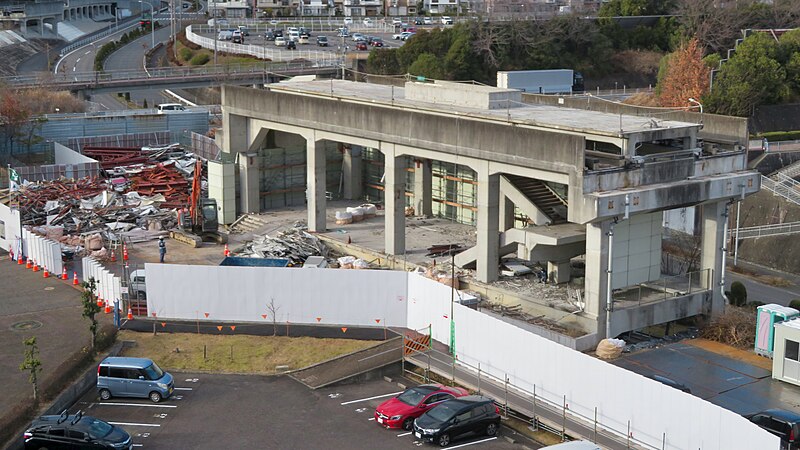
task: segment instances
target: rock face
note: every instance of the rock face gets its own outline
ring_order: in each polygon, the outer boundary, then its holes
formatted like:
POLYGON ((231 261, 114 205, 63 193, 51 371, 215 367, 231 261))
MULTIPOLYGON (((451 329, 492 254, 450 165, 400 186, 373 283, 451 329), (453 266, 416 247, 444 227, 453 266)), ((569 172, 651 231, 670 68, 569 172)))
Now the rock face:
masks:
MULTIPOLYGON (((745 260, 790 273, 800 273, 800 240, 797 234, 744 240, 739 242, 739 257, 745 260)), ((781 197, 772 195, 770 191, 763 190, 757 194, 750 196, 742 202, 740 215, 741 227, 748 227, 773 223, 787 223, 800 221, 800 206, 794 204, 785 200, 781 197)), ((731 216, 732 226, 735 227, 736 205, 731 210, 731 216)))

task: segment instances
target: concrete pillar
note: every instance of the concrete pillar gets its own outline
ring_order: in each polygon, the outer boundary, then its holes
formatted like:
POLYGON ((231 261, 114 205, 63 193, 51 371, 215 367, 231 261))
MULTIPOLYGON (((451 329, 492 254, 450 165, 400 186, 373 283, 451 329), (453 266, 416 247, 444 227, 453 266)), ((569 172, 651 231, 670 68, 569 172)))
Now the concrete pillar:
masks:
POLYGON ((504 232, 515 227, 515 221, 514 217, 515 207, 514 203, 506 196, 501 194, 500 198, 499 209, 499 219, 500 231, 504 232))
POLYGON ((432 210, 432 165, 430 159, 415 159, 414 164, 415 169, 414 176, 414 206, 416 215, 430 217, 433 215, 432 210))
POLYGON ((346 147, 344 152, 342 165, 343 177, 343 195, 345 199, 352 200, 359 199, 363 196, 362 173, 362 147, 354 145, 348 148, 346 147))
POLYGON ((564 261, 547 261, 547 269, 548 281, 558 284, 567 283, 570 281, 571 273, 571 264, 569 260, 564 261))
POLYGON ((248 121, 247 117, 223 112, 222 122, 225 132, 223 135, 222 150, 227 153, 233 154, 247 151, 249 147, 248 136, 248 121))
POLYGON ((384 189, 385 219, 385 254, 400 255, 405 254, 405 186, 406 158, 396 155, 394 144, 381 144, 381 150, 384 155, 385 164, 384 189))
POLYGON ((725 301, 721 293, 722 273, 722 264, 724 264, 723 251, 726 245, 726 232, 725 227, 726 217, 728 213, 726 200, 714 203, 702 205, 701 220, 702 232, 700 268, 704 270, 710 269, 712 273, 705 275, 704 286, 711 289, 711 302, 709 314, 713 317, 720 315, 724 311, 725 301))
POLYGON ((239 153, 238 157, 240 181, 240 211, 243 213, 259 213, 261 209, 260 206, 260 170, 257 153, 239 153))
POLYGON ((477 268, 477 279, 482 282, 489 282, 497 280, 499 276, 499 222, 499 210, 500 174, 489 174, 488 167, 476 169, 478 175, 477 214, 477 247, 478 251, 477 268))
POLYGON ((39 27, 39 31, 40 35, 44 36, 44 19, 39 19, 38 21, 39 27))
POLYGON ((607 277, 608 263, 609 238, 608 234, 612 221, 608 221, 586 224, 585 284, 584 289, 586 317, 597 319, 597 332, 600 339, 605 338, 607 287, 608 287, 607 277))
POLYGON ((314 232, 324 232, 326 229, 326 162, 325 141, 316 141, 313 139, 307 139, 307 159, 306 163, 307 175, 307 187, 306 192, 308 216, 307 222, 309 231, 314 232))

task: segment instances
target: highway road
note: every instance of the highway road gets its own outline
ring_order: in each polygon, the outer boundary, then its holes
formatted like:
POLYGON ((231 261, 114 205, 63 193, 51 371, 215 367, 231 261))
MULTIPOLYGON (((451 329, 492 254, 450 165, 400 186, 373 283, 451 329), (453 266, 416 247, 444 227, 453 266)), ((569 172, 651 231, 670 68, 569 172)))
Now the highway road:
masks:
MULTIPOLYGON (((738 265, 747 270, 755 272, 759 275, 771 276, 781 278, 792 284, 785 287, 780 287, 774 286, 760 282, 754 277, 748 276, 733 272, 730 269, 726 270, 726 290, 730 290, 731 283, 735 281, 739 281, 743 283, 747 289, 748 301, 760 301, 766 303, 775 303, 786 306, 794 299, 800 299, 800 276, 788 273, 780 272, 757 266, 739 260, 738 265)), ((728 258, 728 268, 732 266, 732 258, 728 258)))

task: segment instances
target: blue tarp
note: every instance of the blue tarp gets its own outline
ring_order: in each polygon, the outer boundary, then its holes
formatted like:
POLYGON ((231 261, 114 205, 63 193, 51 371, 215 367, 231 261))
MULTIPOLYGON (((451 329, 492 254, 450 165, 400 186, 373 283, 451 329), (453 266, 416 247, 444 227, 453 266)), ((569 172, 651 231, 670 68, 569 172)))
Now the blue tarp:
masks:
POLYGON ((225 257, 220 264, 220 266, 229 266, 252 267, 286 267, 289 263, 289 259, 279 258, 261 258, 239 257, 225 257))

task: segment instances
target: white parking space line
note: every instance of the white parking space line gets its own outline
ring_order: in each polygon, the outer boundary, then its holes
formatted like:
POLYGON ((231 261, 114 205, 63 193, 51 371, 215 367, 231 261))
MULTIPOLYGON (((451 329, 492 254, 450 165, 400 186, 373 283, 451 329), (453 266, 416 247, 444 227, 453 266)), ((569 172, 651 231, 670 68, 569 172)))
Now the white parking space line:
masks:
POLYGON ((368 421, 373 421, 376 419, 373 417, 371 418, 369 418, 368 421))
POLYGON ((132 447, 143 447, 143 444, 132 444, 132 447))
POLYGON ((166 408, 177 408, 177 405, 161 405, 151 404, 129 403, 105 402, 101 402, 99 403, 95 403, 95 405, 100 406, 130 406, 143 407, 166 408))
POLYGON ((405 432, 407 433, 398 434, 397 437, 401 437, 406 436, 412 434, 412 432, 405 432))
POLYGON ((108 422, 109 424, 116 425, 130 426, 149 427, 159 427, 162 425, 158 424, 151 424, 135 423, 115 422, 108 422))
POLYGON ((179 387, 175 387, 174 390, 178 390, 191 391, 194 389, 192 388, 187 388, 179 387))
POLYGON ((478 441, 467 443, 462 444, 450 447, 448 448, 453 449, 469 446, 472 445, 479 444, 491 441, 497 439, 497 437, 493 437, 489 438, 478 441))
POLYGON ((403 392, 404 391, 399 391, 393 393, 366 398, 355 400, 340 403, 342 404, 340 405, 346 405, 359 402, 371 400, 381 398, 393 396, 397 395, 403 392))

